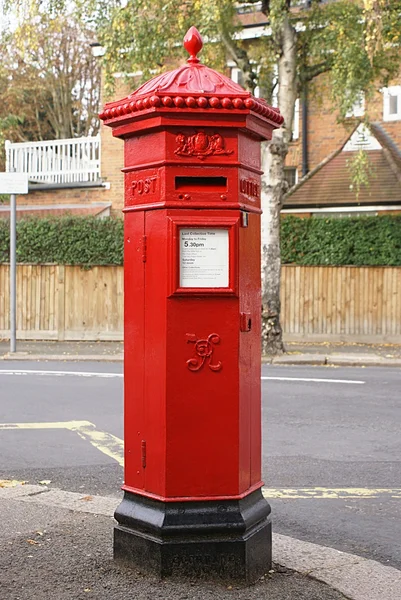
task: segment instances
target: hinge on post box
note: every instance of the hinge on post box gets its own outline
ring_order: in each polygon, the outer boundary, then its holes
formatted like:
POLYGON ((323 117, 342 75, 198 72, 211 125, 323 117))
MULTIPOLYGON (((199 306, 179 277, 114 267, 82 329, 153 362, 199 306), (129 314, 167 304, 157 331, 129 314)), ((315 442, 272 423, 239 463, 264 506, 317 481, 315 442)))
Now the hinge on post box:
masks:
POLYGON ((147 259, 147 236, 145 235, 143 235, 142 242, 142 261, 145 263, 147 259))
POLYGON ((146 468, 146 441, 144 440, 142 440, 141 445, 141 454, 142 468, 146 468))

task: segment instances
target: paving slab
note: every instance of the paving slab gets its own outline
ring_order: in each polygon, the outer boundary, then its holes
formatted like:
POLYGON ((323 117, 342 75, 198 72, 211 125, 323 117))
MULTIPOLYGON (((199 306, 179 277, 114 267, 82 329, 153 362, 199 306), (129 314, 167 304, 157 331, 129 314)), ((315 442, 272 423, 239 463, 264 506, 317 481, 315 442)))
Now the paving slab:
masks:
POLYGON ((401 600, 401 571, 374 561, 330 548, 281 535, 275 533, 273 551, 276 562, 305 575, 311 576, 326 583, 344 594, 352 600, 401 600))
POLYGON ((399 600, 401 597, 401 572, 393 568, 378 564, 377 562, 369 560, 365 560, 349 565, 333 569, 329 568, 316 570, 308 574, 343 593, 352 600, 399 600))
MULTIPOLYGON (((284 364, 295 365, 322 365, 326 364, 326 356, 319 354, 286 354, 269 359, 272 364, 286 365, 284 364)), ((265 361, 268 362, 269 358, 265 361)))
POLYGON ((326 358, 326 364, 337 366, 388 366, 401 367, 401 358, 386 358, 378 355, 358 354, 343 354, 329 354, 326 358))
POLYGON ((5 361, 55 361, 78 362, 123 362, 123 354, 90 354, 86 355, 82 354, 31 354, 20 352, 16 352, 14 353, 9 353, 3 354, 0 358, 5 361))
POLYGON ((120 501, 117 497, 105 497, 82 494, 56 489, 50 489, 48 488, 41 493, 34 496, 30 495, 25 495, 20 497, 22 501, 31 503, 40 504, 46 506, 62 508, 75 511, 108 516, 112 516, 120 501))
POLYGON ((288 353, 295 353, 303 354, 308 353, 328 355, 333 354, 372 354, 386 358, 401 358, 401 335, 399 344, 389 343, 378 343, 342 342, 332 342, 328 341, 322 342, 289 342, 285 341, 285 348, 288 353))
MULTIPOLYGON (((21 482, 15 486, 14 484, 9 487, 8 485, 0 485, 0 498, 11 499, 21 498, 29 495, 41 493, 47 489, 46 486, 25 484, 21 482)), ((5 480, 1 480, 1 484, 5 480)))

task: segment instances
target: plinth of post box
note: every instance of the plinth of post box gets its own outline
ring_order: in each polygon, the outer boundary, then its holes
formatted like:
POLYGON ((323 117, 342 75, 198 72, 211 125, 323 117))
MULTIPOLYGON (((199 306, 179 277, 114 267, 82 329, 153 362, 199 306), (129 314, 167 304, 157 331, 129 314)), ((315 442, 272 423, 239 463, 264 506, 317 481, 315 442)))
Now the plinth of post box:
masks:
POLYGON ((124 497, 115 514, 114 556, 163 576, 173 575, 210 576, 253 581, 271 568, 271 531, 270 508, 261 491, 261 382, 260 201, 261 179, 260 142, 271 138, 272 130, 283 123, 280 113, 223 75, 201 64, 197 56, 203 42, 196 28, 190 28, 183 43, 190 55, 186 65, 151 79, 123 100, 107 104, 100 117, 125 144, 125 245, 124 256, 125 284, 125 359, 124 370, 125 398, 125 470, 124 497))

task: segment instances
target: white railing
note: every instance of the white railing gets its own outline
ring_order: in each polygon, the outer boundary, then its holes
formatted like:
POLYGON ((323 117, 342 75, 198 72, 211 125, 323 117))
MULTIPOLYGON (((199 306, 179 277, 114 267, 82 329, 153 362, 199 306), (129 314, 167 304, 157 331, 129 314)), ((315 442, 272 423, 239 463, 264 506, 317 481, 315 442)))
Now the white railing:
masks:
POLYGON ((6 171, 28 173, 28 180, 51 184, 58 183, 92 182, 100 180, 100 136, 45 141, 16 143, 5 141, 6 157, 6 171))

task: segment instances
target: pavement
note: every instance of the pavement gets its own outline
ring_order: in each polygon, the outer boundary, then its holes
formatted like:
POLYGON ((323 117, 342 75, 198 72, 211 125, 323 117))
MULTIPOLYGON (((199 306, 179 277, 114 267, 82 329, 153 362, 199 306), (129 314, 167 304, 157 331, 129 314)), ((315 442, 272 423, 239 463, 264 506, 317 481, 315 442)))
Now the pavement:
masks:
MULTIPOLYGON (((339 342, 335 343, 329 342, 314 343, 286 342, 285 347, 286 351, 283 355, 272 358, 268 357, 263 358, 263 362, 281 365, 318 365, 341 366, 372 366, 401 367, 401 339, 399 344, 368 344, 339 342)), ((9 341, 0 339, 0 360, 58 360, 81 361, 117 362, 123 361, 123 343, 116 341, 94 341, 82 342, 66 341, 62 342, 52 341, 17 341, 17 352, 9 353, 9 341)))
POLYGON ((0 485, 0 514, 3 527, 0 536, 3 551, 0 555, 0 581, 1 597, 7 600, 76 600, 94 598, 98 600, 120 600, 130 597, 140 600, 159 598, 166 600, 210 600, 235 598, 242 600, 399 600, 401 596, 401 571, 364 558, 273 533, 273 568, 253 585, 242 585, 235 582, 176 578, 161 580, 136 568, 114 562, 112 555, 113 513, 119 501, 116 497, 90 496, 47 487, 44 481, 41 486, 2 481, 0 485))
MULTIPOLYGON (((0 542, 3 550, 0 554, 0 597, 6 600, 79 600, 93 597, 97 600, 121 600, 129 595, 137 600, 159 599, 168 600, 223 600, 234 597, 240 600, 401 600, 401 571, 372 560, 326 547, 324 538, 320 545, 273 533, 273 569, 251 587, 231 582, 203 581, 180 578, 160 580, 133 567, 123 566, 112 559, 113 514, 118 502, 117 497, 93 496, 47 487, 46 482, 36 485, 0 481, 0 542)), ((401 366, 401 345, 327 344, 287 344, 287 354, 270 361, 276 364, 307 364, 353 366, 401 366)), ((0 340, 0 360, 60 360, 121 361, 123 348, 121 342, 18 342, 17 353, 9 354, 8 342, 0 340)))

